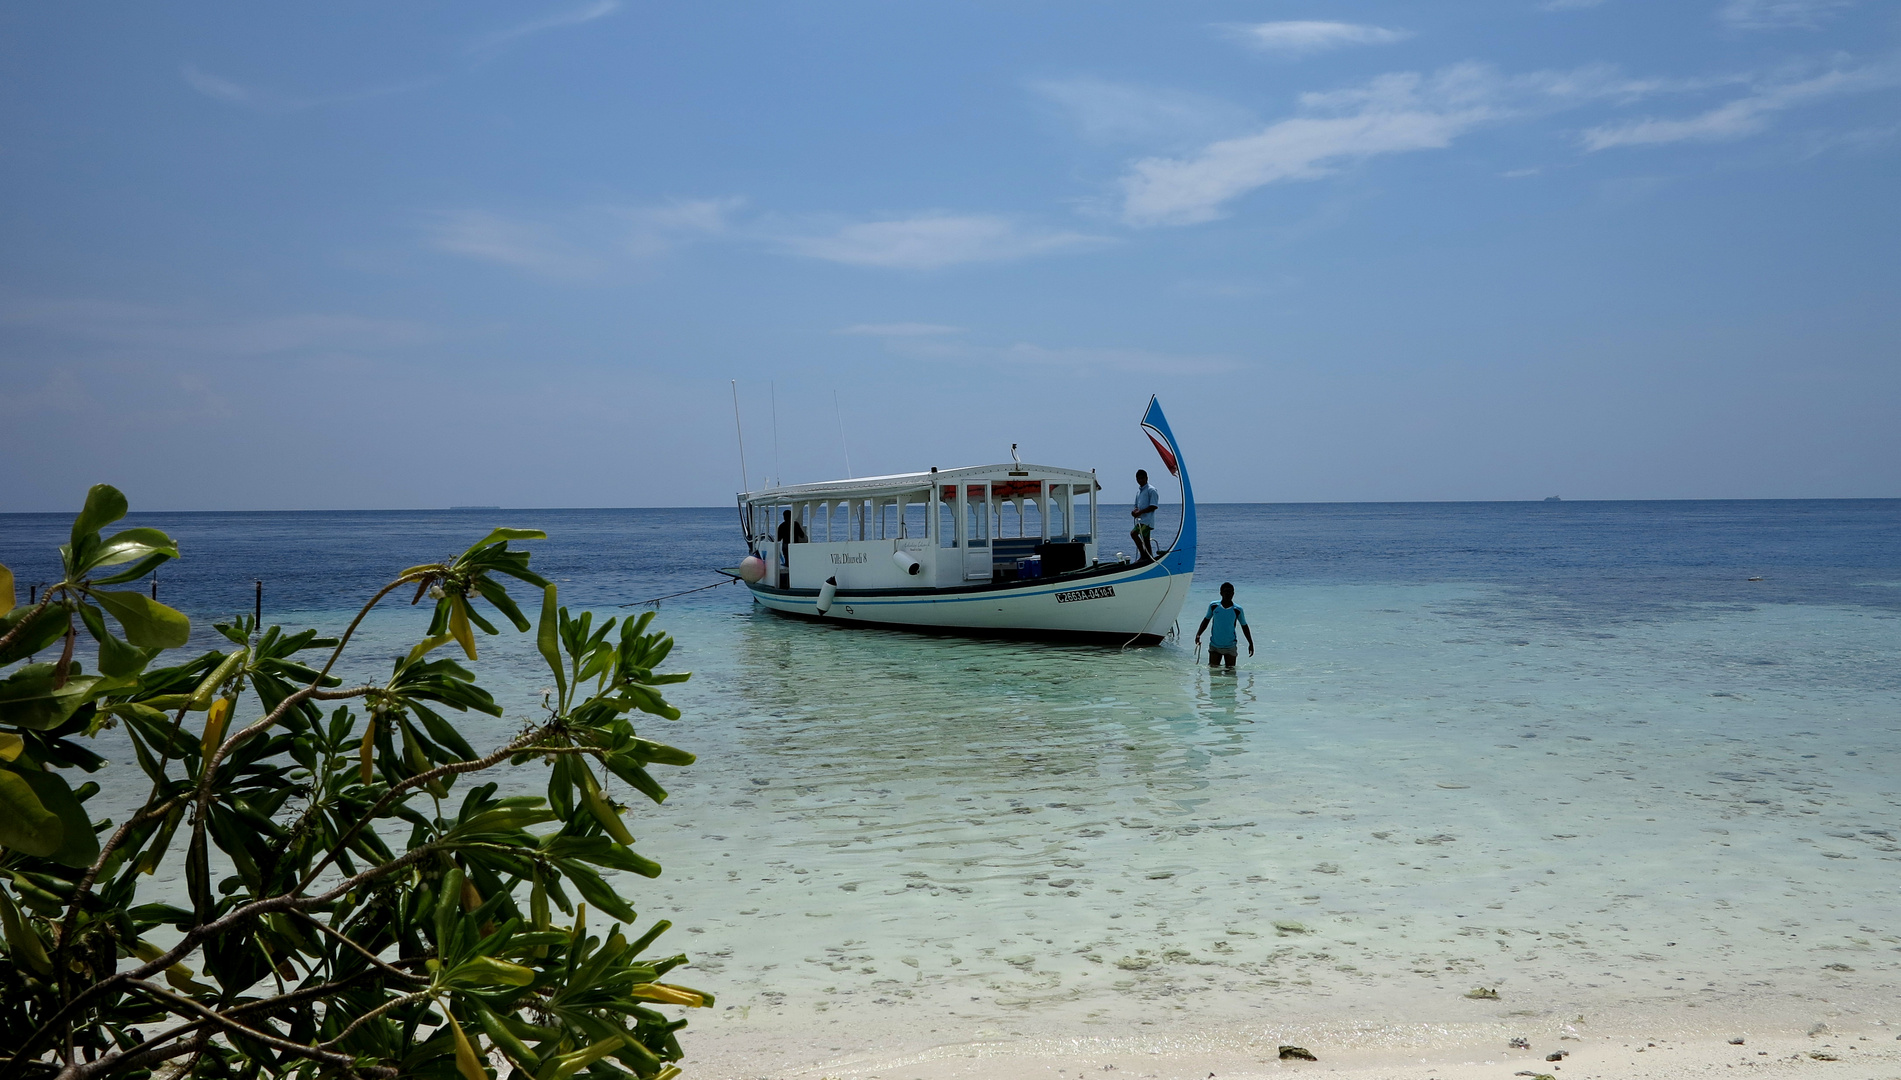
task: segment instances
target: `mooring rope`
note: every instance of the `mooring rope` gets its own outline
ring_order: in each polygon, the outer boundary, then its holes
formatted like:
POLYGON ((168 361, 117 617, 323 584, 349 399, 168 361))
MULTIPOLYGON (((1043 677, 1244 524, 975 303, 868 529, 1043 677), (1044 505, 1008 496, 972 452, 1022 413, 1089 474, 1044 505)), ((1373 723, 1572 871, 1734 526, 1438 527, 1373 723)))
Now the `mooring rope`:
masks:
POLYGON ((740 580, 739 578, 727 578, 727 579, 703 586, 645 600, 616 605, 621 608, 636 606, 656 605, 664 600, 678 597, 714 588, 740 580))

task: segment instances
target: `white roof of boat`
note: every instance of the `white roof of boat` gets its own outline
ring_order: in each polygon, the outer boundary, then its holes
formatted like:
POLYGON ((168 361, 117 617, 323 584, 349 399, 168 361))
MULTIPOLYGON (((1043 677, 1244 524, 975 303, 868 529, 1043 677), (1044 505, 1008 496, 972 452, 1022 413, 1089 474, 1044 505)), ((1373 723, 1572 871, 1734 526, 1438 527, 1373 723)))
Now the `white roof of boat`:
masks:
POLYGON ((832 495, 894 493, 929 488, 933 482, 944 483, 985 480, 1049 480, 1061 483, 1088 483, 1094 479, 1093 472, 1031 464, 1004 463, 941 470, 856 478, 775 487, 740 493, 745 501, 788 501, 825 498, 832 495))

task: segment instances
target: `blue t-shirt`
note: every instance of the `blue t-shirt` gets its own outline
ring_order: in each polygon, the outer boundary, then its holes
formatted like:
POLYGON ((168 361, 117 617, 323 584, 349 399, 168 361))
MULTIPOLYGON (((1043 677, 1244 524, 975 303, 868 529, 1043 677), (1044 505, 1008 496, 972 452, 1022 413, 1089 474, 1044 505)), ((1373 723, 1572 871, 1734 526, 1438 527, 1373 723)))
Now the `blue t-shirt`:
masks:
POLYGON ((1249 626, 1243 609, 1238 604, 1227 608, 1217 601, 1210 604, 1206 618, 1210 620, 1210 648, 1229 649, 1237 647, 1236 625, 1244 627, 1249 626))
POLYGON ((1139 490, 1132 508, 1145 511, 1134 519, 1137 525, 1147 525, 1153 527, 1156 509, 1159 505, 1159 495, 1153 487, 1145 484, 1139 490))

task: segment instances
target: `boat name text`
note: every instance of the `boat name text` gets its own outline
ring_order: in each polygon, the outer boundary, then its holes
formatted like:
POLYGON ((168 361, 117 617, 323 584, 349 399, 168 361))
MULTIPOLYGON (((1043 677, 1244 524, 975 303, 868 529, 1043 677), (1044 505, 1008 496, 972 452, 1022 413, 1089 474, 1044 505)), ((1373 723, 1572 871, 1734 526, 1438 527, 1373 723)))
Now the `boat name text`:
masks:
POLYGON ((1056 593, 1055 596, 1058 603, 1063 603, 1113 597, 1117 594, 1112 586, 1099 587, 1056 593))
POLYGON ((833 565, 852 564, 861 564, 868 561, 868 555, 861 553, 834 553, 829 556, 833 565))

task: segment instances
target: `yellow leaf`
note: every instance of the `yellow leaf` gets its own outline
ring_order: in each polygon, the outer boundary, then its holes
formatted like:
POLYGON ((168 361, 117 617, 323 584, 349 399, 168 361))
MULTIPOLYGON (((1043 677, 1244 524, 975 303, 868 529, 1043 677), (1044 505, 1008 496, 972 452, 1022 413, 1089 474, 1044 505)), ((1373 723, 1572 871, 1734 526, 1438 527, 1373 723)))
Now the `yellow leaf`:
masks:
POLYGON ((404 662, 404 667, 411 666, 428 653, 456 638, 451 633, 427 638, 420 642, 413 648, 404 662))
POLYGON ((0 616, 12 610, 17 601, 13 575, 7 567, 0 565, 0 616))
POLYGON ((465 1080, 489 1080, 488 1074, 482 1065, 473 1047, 454 1016, 445 1008, 444 1013, 448 1018, 454 1040, 457 1066, 465 1080))
POLYGON ((600 823, 605 831, 619 844, 632 845, 635 841, 623 823, 619 813, 603 795, 591 771, 585 763, 580 763, 583 798, 590 812, 600 823))
POLYGON ((207 717, 201 741, 201 754, 208 759, 222 742, 227 720, 234 704, 231 698, 219 698, 211 704, 207 717))
MULTIPOLYGON (((186 994, 206 994, 217 993, 216 988, 195 981, 195 974, 190 967, 181 962, 168 967, 164 972, 167 981, 174 989, 186 994)), ((166 950, 142 939, 135 942, 131 952, 140 959, 149 962, 163 955, 166 950)))
POLYGON ((452 599, 449 626, 451 634, 463 648, 468 658, 472 661, 477 660, 477 653, 469 619, 467 614, 466 597, 456 596, 452 599))
POLYGON ((28 967, 42 975, 49 975, 55 970, 39 936, 16 906, 11 896, 0 889, 0 929, 11 953, 28 967))
POLYGON ((377 721, 375 717, 371 717, 366 727, 365 734, 359 748, 361 783, 367 786, 373 781, 373 770, 374 739, 377 721))
POLYGON ((553 1058, 557 1066, 550 1080, 566 1080, 581 1069, 604 1057, 621 1049, 624 1044, 619 1037, 600 1041, 582 1049, 553 1058))
POLYGON ((691 1007, 701 1007, 708 1004, 706 996, 698 992, 681 987, 660 983, 634 984, 629 990, 630 996, 636 999, 658 1003, 691 1007))
POLYGON ((0 761, 13 761, 19 756, 23 749, 25 743, 20 735, 9 733, 0 733, 0 761))

